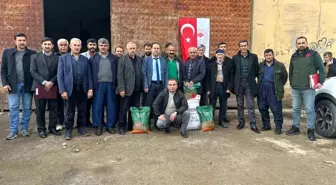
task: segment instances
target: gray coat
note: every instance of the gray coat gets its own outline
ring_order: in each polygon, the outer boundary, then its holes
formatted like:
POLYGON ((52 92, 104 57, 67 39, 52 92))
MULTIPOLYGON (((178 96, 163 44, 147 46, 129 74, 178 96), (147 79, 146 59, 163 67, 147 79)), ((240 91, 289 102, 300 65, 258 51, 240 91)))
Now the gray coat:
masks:
MULTIPOLYGON (((136 71, 133 66, 132 62, 128 54, 126 54, 119 58, 118 62, 118 66, 117 73, 118 73, 117 78, 118 84, 118 88, 117 88, 119 92, 125 91, 125 95, 127 96, 131 96, 133 92, 135 84, 136 72, 136 71)), ((137 61, 136 64, 137 71, 140 73, 141 82, 143 82, 144 76, 142 72, 143 59, 139 56, 136 56, 137 61)), ((141 89, 142 91, 142 86, 141 89)))

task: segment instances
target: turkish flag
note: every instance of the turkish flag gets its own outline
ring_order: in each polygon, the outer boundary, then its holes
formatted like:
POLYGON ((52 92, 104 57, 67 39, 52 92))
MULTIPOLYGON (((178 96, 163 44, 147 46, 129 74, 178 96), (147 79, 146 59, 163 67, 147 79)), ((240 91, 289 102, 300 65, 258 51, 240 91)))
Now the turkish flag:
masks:
POLYGON ((188 49, 191 47, 197 47, 197 19, 195 18, 180 18, 179 21, 180 38, 180 42, 182 54, 183 61, 186 61, 189 55, 188 53, 188 49))

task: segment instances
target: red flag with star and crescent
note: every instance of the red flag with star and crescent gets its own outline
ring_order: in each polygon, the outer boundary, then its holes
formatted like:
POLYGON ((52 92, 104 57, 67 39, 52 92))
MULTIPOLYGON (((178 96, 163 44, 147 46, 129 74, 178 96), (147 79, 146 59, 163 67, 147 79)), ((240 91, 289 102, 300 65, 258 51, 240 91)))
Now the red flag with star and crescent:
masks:
POLYGON ((188 57, 188 49, 191 47, 197 47, 197 19, 195 18, 180 18, 179 21, 180 39, 180 43, 183 61, 186 61, 188 57))

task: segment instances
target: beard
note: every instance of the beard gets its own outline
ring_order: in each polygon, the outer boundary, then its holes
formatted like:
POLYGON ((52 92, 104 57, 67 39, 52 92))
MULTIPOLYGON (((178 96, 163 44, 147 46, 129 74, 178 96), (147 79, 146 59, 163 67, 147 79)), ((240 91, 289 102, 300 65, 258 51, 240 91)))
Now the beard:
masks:
POLYGON ((94 48, 88 48, 88 50, 92 53, 93 53, 97 50, 94 48))
POLYGON ((151 52, 145 52, 146 57, 147 56, 150 56, 151 54, 151 52))

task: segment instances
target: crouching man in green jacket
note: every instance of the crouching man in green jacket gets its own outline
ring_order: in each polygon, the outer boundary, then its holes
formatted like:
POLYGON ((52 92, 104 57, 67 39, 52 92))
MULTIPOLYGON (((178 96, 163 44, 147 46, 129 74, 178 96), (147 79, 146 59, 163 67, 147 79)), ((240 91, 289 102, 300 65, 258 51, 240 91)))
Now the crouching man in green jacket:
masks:
POLYGON ((270 118, 269 113, 269 107, 273 114, 276 128, 275 129, 275 134, 279 135, 282 131, 283 119, 283 113, 282 100, 284 96, 284 86, 286 83, 288 78, 288 74, 284 64, 278 61, 274 57, 274 51, 271 49, 265 49, 264 54, 265 60, 259 64, 260 69, 259 72, 258 85, 259 89, 258 100, 258 107, 262 117, 262 121, 263 125, 260 131, 266 131, 271 130, 270 118))

